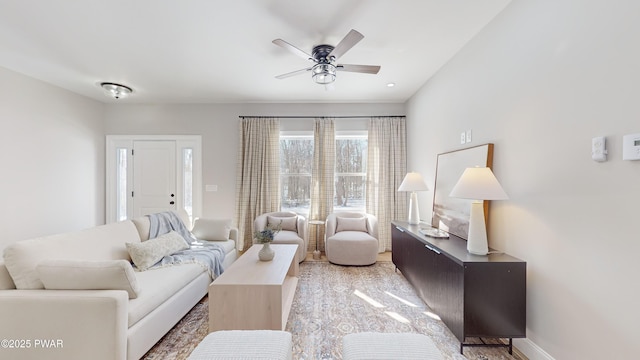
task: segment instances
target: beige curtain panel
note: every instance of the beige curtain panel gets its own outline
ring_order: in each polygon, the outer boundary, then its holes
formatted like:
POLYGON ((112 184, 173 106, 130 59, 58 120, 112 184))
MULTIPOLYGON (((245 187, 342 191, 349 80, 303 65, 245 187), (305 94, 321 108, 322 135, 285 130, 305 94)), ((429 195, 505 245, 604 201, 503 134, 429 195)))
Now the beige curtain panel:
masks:
MULTIPOLYGON (((329 214, 333 212, 334 194, 334 181, 336 148, 335 147, 335 131, 334 120, 329 118, 319 118, 315 120, 314 135, 314 156, 312 172, 311 193, 311 199, 309 220, 325 220, 329 214)), ((316 231, 312 231, 309 235, 311 248, 315 249, 318 241, 316 238, 316 231)), ((318 237, 321 239, 324 235, 324 227, 320 227, 318 237)), ((321 246, 320 251, 324 250, 324 242, 320 241, 321 246)))
POLYGON ((404 117, 377 117, 369 119, 368 132, 368 156, 366 202, 366 212, 377 216, 379 225, 379 252, 391 251, 391 236, 390 221, 397 219, 405 219, 407 215, 407 193, 401 193, 397 191, 406 173, 406 122, 404 117))
POLYGON ((261 214, 280 210, 280 197, 279 174, 280 170, 279 153, 279 136, 280 130, 279 119, 258 117, 240 119, 239 139, 237 165, 236 221, 239 232, 239 241, 238 248, 243 251, 247 249, 252 245, 253 227, 253 222, 256 217, 261 214))

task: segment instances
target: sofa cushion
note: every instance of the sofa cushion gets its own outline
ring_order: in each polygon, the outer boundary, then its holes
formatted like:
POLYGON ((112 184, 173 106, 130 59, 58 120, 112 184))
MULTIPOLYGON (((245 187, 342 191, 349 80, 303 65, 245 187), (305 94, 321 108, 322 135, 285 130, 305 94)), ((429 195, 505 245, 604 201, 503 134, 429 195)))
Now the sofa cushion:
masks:
POLYGON ((298 243, 302 240, 298 234, 297 232, 290 231, 286 230, 288 231, 281 231, 274 235, 274 241, 282 243, 298 243))
POLYGON ((353 218, 341 217, 337 217, 337 223, 336 232, 347 231, 356 231, 367 232, 367 221, 366 217, 353 218))
POLYGON ((230 219, 196 219, 193 228, 192 233, 198 240, 217 241, 225 241, 229 239, 232 220, 230 219))
POLYGON ((337 233, 327 239, 327 241, 334 240, 340 240, 356 242, 375 242, 379 241, 368 233, 363 234, 361 231, 343 231, 341 232, 337 233))
POLYGON ((15 284, 8 271, 4 263, 0 261, 0 290, 3 290, 16 289, 15 284))
POLYGON ((141 242, 135 226, 130 220, 115 223, 107 224, 76 232, 59 234, 15 242, 4 249, 4 258, 5 264, 15 284, 17 289, 43 289, 44 286, 36 272, 36 266, 44 260, 50 259, 98 261, 123 259, 131 260, 124 243, 128 242, 132 243, 141 242))
POLYGON ((274 228, 281 224, 281 230, 285 230, 290 231, 297 232, 297 216, 289 217, 285 217, 267 216, 267 226, 274 228))
MULTIPOLYGON (((225 254, 229 254, 231 252, 236 249, 236 244, 234 240, 228 240, 224 241, 212 241, 209 243, 213 243, 222 247, 224 251, 225 254)), ((197 248, 197 244, 192 247, 197 248)))
POLYGON ((62 290, 123 290, 127 291, 129 298, 132 299, 137 297, 139 289, 133 268, 127 260, 93 261, 69 260, 45 260, 36 267, 39 276, 44 285, 45 289, 62 290))
POLYGON ((207 272, 206 268, 198 264, 182 264, 157 268, 142 272, 135 272, 140 289, 138 297, 129 301, 128 319, 130 327, 146 316, 188 284, 202 274, 207 272))
POLYGON ((149 240, 150 234, 150 221, 148 216, 142 216, 140 217, 134 218, 131 220, 135 226, 138 231, 141 241, 144 241, 149 240))
POLYGON ((134 263, 139 270, 144 271, 162 259, 163 257, 189 248, 189 244, 184 239, 181 235, 174 231, 170 231, 170 232, 144 242, 134 243, 126 243, 126 247, 134 263))

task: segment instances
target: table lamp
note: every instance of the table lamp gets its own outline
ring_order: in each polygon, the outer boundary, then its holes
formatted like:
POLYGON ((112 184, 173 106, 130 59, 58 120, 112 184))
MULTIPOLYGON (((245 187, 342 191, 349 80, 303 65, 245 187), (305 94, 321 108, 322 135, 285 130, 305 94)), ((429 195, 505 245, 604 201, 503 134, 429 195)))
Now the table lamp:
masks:
POLYGON ((488 245, 483 200, 504 200, 509 198, 494 175, 490 168, 485 167, 466 168, 462 175, 450 193, 451 197, 470 199, 474 200, 471 205, 471 209, 469 223, 469 232, 467 242, 467 249, 469 253, 477 255, 486 255, 488 252, 488 245))
POLYGON ((409 208, 408 223, 414 225, 419 224, 420 220, 419 213, 417 197, 416 191, 425 191, 429 190, 429 189, 424 180, 420 174, 415 172, 407 173, 397 191, 404 192, 411 192, 409 208))

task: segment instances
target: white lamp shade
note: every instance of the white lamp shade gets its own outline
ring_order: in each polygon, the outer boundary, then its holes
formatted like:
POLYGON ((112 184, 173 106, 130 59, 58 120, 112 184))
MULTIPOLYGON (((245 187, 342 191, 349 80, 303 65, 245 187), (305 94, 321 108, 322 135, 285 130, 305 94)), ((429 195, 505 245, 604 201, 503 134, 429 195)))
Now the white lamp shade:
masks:
MULTIPOLYGON (((473 168, 466 168, 461 177, 451 191, 450 196, 458 198, 478 200, 504 200, 509 198, 489 167, 475 167, 473 168)), ((488 246, 483 201, 474 201, 471 205, 471 209, 469 221, 469 230, 467 242, 467 249, 471 254, 480 255, 486 255, 488 252, 488 246)))
POLYGON ((508 197, 489 167, 485 167, 466 168, 462 175, 450 193, 450 197, 479 200, 506 200, 508 197))
POLYGON ((425 182, 423 178, 419 173, 415 172, 408 172, 405 176, 398 190, 398 191, 402 192, 417 191, 425 191, 429 190, 429 189, 425 182))
POLYGON ((424 180, 420 174, 415 172, 410 172, 405 175, 402 183, 398 189, 399 192, 411 192, 409 207, 408 223, 415 225, 420 223, 418 203, 416 191, 425 191, 429 190, 424 180))

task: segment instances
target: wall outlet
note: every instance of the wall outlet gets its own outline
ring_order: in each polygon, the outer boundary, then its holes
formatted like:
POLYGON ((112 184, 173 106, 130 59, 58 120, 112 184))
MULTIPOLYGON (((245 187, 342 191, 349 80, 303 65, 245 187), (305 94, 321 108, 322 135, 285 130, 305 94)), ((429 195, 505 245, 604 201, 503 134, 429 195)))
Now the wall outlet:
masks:
POLYGON ((465 144, 466 142, 466 136, 465 132, 462 132, 460 135, 460 142, 461 144, 465 144))
POLYGON ((607 153, 606 146, 606 138, 601 136, 599 137, 594 137, 592 140, 592 159, 595 161, 602 162, 606 161, 607 157, 606 158, 607 153))
POLYGON ((466 133, 466 142, 469 143, 472 141, 472 130, 467 130, 466 133))

